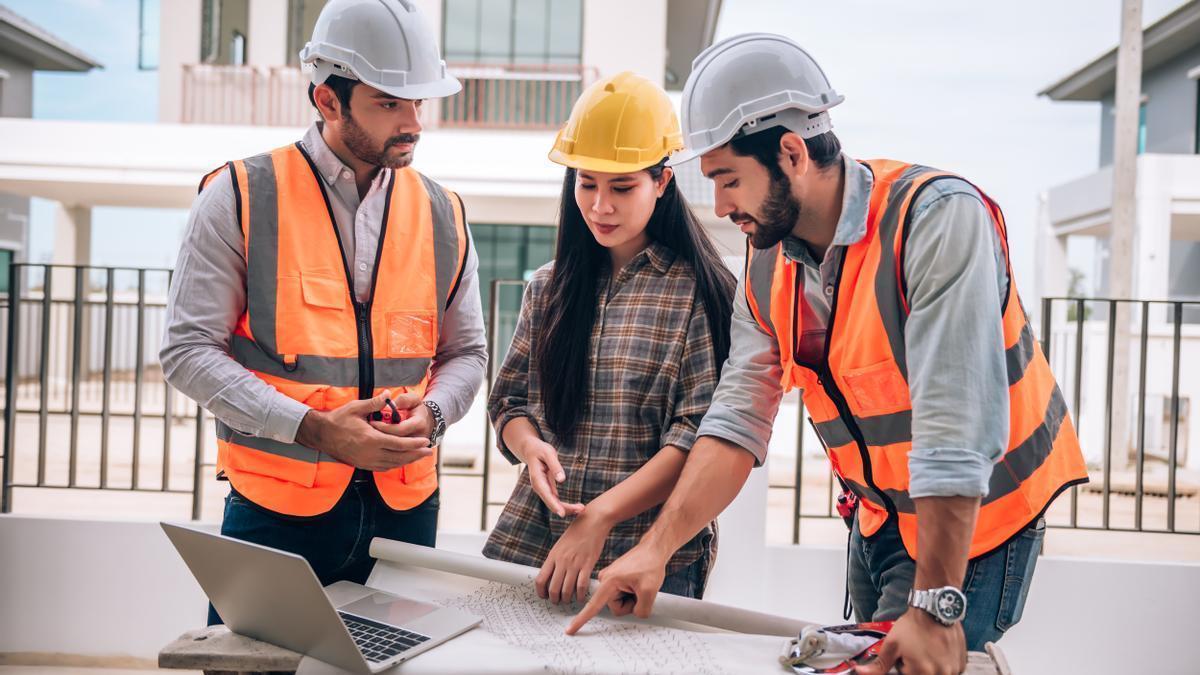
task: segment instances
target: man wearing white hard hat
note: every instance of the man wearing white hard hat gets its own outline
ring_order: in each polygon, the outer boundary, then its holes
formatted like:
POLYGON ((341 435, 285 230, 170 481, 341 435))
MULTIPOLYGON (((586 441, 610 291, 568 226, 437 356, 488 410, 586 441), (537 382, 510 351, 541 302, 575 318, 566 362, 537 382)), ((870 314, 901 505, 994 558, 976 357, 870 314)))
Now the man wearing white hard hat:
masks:
POLYGON ((687 149, 672 157, 671 165, 699 157, 702 172, 714 182, 716 214, 733 220, 748 237, 747 258, 733 313, 730 356, 678 483, 655 524, 637 546, 600 573, 601 588, 567 631, 573 633, 606 604, 616 613, 649 614, 667 557, 733 500, 753 466, 762 464, 782 394, 797 387, 842 487, 847 520, 851 523, 848 590, 858 621, 896 621, 872 672, 885 672, 898 661, 906 672, 961 672, 967 653, 997 639, 1019 620, 1044 532, 1044 512, 1058 493, 1087 479, 1086 469, 1065 403, 1021 306, 1011 268, 1004 218, 997 203, 962 177, 913 163, 890 160, 855 161, 842 152, 827 111, 843 101, 812 57, 795 42, 778 35, 748 33, 714 44, 697 57, 683 93, 682 121, 687 149))
POLYGON ((440 57, 433 32, 410 0, 333 0, 324 7, 300 59, 313 73, 308 96, 321 117, 297 143, 222 166, 205 177, 193 206, 171 293, 161 358, 168 382, 215 414, 218 440, 218 476, 231 484, 222 522, 222 534, 300 554, 308 560, 324 586, 341 579, 364 583, 373 563, 366 548, 375 536, 434 546, 438 511, 437 447, 447 427, 465 415, 483 379, 486 352, 475 257, 460 198, 410 167, 422 127, 418 115, 423 100, 453 95, 462 88, 440 57))

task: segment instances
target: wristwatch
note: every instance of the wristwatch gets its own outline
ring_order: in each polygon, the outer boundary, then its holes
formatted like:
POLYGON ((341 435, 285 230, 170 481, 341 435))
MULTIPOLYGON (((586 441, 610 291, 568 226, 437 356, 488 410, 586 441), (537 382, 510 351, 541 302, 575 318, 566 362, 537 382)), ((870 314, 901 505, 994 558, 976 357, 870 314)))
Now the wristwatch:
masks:
POLYGON ((966 597, 959 589, 952 586, 946 586, 925 590, 912 589, 908 595, 908 604, 912 607, 919 608, 929 613, 941 624, 949 626, 959 622, 964 618, 966 610, 966 597))
POLYGON ((423 403, 429 410, 433 419, 433 426, 429 438, 429 447, 434 447, 439 445, 446 431, 447 427, 444 416, 439 406, 435 403, 426 399, 423 403))

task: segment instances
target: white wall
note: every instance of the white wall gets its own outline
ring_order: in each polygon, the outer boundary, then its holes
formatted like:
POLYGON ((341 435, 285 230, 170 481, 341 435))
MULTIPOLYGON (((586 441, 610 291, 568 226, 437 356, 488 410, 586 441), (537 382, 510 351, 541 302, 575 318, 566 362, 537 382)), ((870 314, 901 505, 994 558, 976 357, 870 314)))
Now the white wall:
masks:
POLYGON ((205 625, 207 600, 156 522, 115 522, 0 516, 0 652, 37 652, 154 658, 158 650, 185 631, 205 625))
MULTIPOLYGON (((204 624, 205 598, 156 523, 87 521, 0 516, 0 652, 45 652, 154 658, 157 650, 183 632, 204 624)), ((1200 563, 1143 563, 1042 557, 1023 619, 1000 643, 1017 674, 1122 672, 1195 673, 1188 646, 1197 625, 1194 600, 1200 597, 1200 563)), ((841 623, 846 551, 840 548, 756 546, 745 533, 727 525, 709 599, 827 623, 841 623), (741 561, 758 560, 754 570, 741 561)), ((480 533, 440 534, 442 548, 476 553, 483 542, 480 533)), ((745 505, 757 509, 753 495, 745 505)))
POLYGON ((201 0, 172 0, 160 4, 160 39, 158 77, 159 103, 159 122, 177 122, 181 121, 182 65, 197 63, 200 59, 202 4, 201 0))
POLYGON ((282 66, 287 64, 288 0, 251 0, 248 9, 247 54, 246 64, 256 66, 282 66))
POLYGON ((662 85, 666 66, 666 36, 667 0, 583 0, 583 17, 582 64, 586 67, 595 67, 601 77, 629 70, 662 85))

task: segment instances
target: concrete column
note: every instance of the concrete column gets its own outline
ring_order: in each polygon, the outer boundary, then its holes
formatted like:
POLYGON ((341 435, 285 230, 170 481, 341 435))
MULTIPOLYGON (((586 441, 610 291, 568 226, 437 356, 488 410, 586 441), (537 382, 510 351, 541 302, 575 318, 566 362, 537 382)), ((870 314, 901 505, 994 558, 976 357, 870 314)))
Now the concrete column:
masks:
POLYGON ((254 66, 281 66, 287 64, 288 20, 288 0, 250 0, 248 11, 247 64, 254 66))
POLYGON ((201 42, 202 0, 171 0, 160 4, 160 38, 158 79, 159 101, 159 121, 173 123, 182 121, 183 65, 199 63, 201 42))
POLYGON ((1172 206, 1172 186, 1169 169, 1157 156, 1143 155, 1139 160, 1136 211, 1137 227, 1133 234, 1133 256, 1132 295, 1140 299, 1166 299, 1169 294, 1169 278, 1172 206))
POLYGON ((582 66, 596 68, 601 78, 628 70, 663 86, 666 64, 667 0, 583 0, 582 66))
MULTIPOLYGON (((1142 48, 1142 0, 1122 0, 1121 23, 1121 40, 1118 48, 1115 103, 1116 113, 1114 134, 1112 218, 1110 228, 1109 295, 1118 299, 1130 298, 1133 293, 1134 243, 1137 209, 1136 205, 1138 113, 1141 94, 1142 48)), ((1132 314, 1128 305, 1120 304, 1116 316, 1116 349, 1112 366, 1114 398, 1112 432, 1112 462, 1118 466, 1127 449, 1129 430, 1128 398, 1119 394, 1128 390, 1131 380, 1129 352, 1132 314)))
MULTIPOLYGON (((1030 298, 1059 297, 1067 295, 1069 288, 1069 268, 1066 237, 1056 236, 1049 214, 1047 193, 1040 193, 1038 199, 1038 207, 1036 239, 1035 287, 1030 298)), ((1026 308, 1040 316, 1040 301, 1026 308)))
MULTIPOLYGON (((89 265, 91 260, 92 208, 88 206, 70 206, 59 203, 55 212, 55 233, 52 263, 64 265, 89 265)), ((68 269, 55 269, 53 281, 53 294, 55 298, 72 298, 74 294, 74 272, 68 269)))

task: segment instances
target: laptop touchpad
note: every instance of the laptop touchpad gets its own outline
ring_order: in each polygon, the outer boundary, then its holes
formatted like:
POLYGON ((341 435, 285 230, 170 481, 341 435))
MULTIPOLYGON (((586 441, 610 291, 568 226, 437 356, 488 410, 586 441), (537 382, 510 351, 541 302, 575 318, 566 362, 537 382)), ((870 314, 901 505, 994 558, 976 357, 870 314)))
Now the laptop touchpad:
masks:
POLYGON ((439 607, 435 605, 408 599, 385 593, 374 593, 366 597, 338 608, 341 611, 396 626, 402 627, 421 617, 436 611, 439 607))

